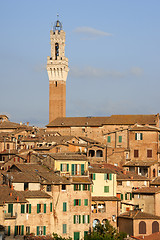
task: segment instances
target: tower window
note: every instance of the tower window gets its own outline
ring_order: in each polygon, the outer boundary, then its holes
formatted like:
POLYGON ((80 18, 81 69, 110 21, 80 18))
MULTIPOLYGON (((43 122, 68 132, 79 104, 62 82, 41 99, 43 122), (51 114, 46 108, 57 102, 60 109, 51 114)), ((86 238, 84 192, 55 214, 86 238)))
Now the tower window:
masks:
POLYGON ((57 42, 55 45, 55 58, 57 61, 57 56, 59 56, 59 44, 57 42))
POLYGON ((55 83, 55 84, 57 88, 57 80, 55 83))

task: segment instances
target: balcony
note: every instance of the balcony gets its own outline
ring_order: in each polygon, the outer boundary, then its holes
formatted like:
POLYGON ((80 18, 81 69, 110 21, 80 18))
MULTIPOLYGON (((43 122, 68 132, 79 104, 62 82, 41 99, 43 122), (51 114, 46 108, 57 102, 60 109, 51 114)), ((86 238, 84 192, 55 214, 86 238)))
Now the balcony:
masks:
POLYGON ((5 212, 4 217, 5 220, 10 219, 16 219, 17 215, 16 217, 17 214, 16 213, 14 217, 12 213, 6 213, 5 212))

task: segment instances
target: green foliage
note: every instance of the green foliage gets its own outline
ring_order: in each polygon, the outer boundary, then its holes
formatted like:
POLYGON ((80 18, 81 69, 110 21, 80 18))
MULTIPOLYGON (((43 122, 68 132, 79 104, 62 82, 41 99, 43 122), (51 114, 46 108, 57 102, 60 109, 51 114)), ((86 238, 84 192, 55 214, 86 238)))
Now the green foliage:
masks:
POLYGON ((106 223, 104 225, 100 224, 100 223, 95 226, 92 232, 84 237, 84 240, 122 240, 128 235, 125 233, 118 233, 116 229, 108 222, 110 221, 106 221, 106 223))
POLYGON ((72 240, 72 238, 68 237, 70 238, 64 238, 55 233, 53 233, 53 239, 56 240, 72 240))

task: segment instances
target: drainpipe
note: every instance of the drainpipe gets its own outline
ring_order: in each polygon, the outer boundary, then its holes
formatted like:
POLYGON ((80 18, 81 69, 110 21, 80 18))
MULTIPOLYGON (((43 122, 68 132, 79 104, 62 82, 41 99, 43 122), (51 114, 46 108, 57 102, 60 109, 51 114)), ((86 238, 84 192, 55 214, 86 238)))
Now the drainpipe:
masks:
POLYGON ((107 146, 106 144, 105 153, 106 153, 105 158, 106 164, 107 162, 107 146))

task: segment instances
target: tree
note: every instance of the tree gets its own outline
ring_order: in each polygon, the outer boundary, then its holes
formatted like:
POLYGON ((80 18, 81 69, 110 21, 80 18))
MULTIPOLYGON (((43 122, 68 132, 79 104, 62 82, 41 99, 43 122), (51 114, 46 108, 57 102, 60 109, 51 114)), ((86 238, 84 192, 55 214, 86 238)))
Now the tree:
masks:
POLYGON ((128 235, 125 233, 118 233, 116 229, 110 224, 108 220, 103 225, 99 223, 100 224, 98 224, 94 227, 92 232, 84 237, 84 240, 122 240, 128 235))

